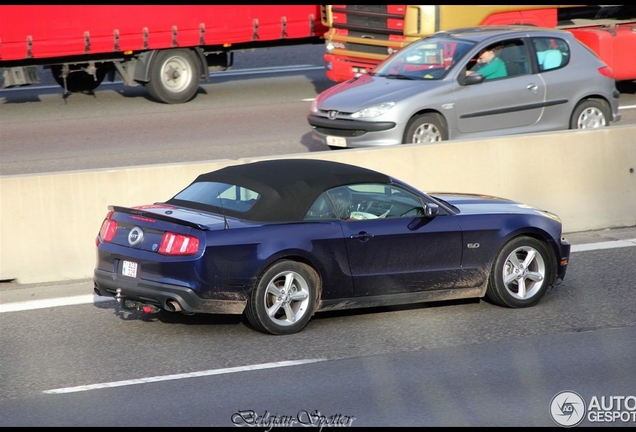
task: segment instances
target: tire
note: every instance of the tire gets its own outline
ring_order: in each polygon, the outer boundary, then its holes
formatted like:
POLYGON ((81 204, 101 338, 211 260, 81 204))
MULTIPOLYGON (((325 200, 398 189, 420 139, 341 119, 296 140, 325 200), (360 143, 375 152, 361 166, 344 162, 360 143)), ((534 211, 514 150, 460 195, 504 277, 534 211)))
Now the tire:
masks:
POLYGON ((503 247, 493 264, 489 278, 486 297, 494 303, 503 306, 513 308, 521 308, 533 306, 539 302, 552 282, 554 273, 554 258, 544 243, 529 237, 519 237, 512 240, 503 247))
POLYGON ((310 267, 302 263, 286 260, 274 264, 264 272, 258 281, 250 296, 246 310, 246 316, 251 325, 258 331, 275 335, 283 335, 296 333, 304 328, 312 317, 316 303, 318 274, 310 267))
MULTIPOLYGON (((107 73, 106 68, 102 67, 96 69, 95 75, 91 75, 84 71, 78 70, 70 72, 66 78, 66 90, 70 92, 90 92, 96 89, 103 81, 107 73)), ((50 67, 52 75, 57 84, 64 88, 65 88, 64 79, 61 77, 62 73, 62 65, 54 65, 50 67)))
POLYGON ((609 126, 611 117, 609 105, 604 101, 596 99, 588 99, 579 103, 573 111, 570 122, 570 129, 593 129, 609 126))
POLYGON ((192 99, 195 95, 198 89, 200 80, 200 61, 196 55, 192 50, 184 49, 172 49, 168 50, 159 51, 153 60, 150 69, 150 80, 144 85, 152 98, 160 102, 171 104, 183 103, 192 99))
POLYGON ((443 141, 448 139, 448 131, 444 120, 439 114, 433 113, 429 113, 413 117, 407 126, 403 141, 404 144, 415 143, 427 143, 443 141))

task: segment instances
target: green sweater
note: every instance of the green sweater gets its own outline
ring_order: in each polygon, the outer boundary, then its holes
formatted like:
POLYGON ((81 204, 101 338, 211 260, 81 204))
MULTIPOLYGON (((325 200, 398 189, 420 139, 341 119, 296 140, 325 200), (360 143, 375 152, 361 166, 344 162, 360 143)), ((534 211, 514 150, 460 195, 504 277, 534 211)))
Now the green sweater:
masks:
POLYGON ((487 80, 495 78, 506 77, 507 73, 504 61, 499 58, 500 57, 496 57, 486 64, 482 64, 474 71, 484 76, 485 80, 487 80))

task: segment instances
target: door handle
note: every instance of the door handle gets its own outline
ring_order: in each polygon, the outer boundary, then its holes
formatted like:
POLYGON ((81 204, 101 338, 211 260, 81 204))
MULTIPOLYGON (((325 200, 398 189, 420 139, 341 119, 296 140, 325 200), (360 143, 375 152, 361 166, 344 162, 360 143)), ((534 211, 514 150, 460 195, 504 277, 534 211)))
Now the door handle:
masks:
POLYGON ((371 234, 367 234, 369 233, 362 231, 357 234, 354 234, 349 237, 352 239, 357 239, 361 241, 361 242, 365 242, 369 240, 370 238, 375 237, 371 234))

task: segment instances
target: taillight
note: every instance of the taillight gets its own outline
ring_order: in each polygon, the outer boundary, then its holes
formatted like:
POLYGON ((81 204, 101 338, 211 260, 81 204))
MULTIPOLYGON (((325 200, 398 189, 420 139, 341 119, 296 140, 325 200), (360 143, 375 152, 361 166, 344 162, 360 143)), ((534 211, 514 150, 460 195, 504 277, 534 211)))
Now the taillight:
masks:
POLYGON ((166 255, 190 255, 197 252, 199 245, 199 241, 197 237, 167 232, 163 236, 161 243, 158 250, 158 253, 166 255))
POLYGON ((117 222, 111 219, 112 215, 115 212, 111 210, 107 215, 105 220, 104 220, 100 229, 100 238, 105 242, 110 242, 114 238, 117 228, 117 222))
POLYGON ((612 71, 608 66, 605 66, 598 68, 598 72, 602 75, 607 77, 611 79, 614 79, 614 76, 612 71))

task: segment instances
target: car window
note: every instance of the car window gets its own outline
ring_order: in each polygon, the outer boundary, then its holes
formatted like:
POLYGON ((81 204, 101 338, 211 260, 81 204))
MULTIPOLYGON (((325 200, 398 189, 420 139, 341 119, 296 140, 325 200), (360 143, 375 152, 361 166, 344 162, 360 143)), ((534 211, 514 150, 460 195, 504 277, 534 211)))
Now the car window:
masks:
POLYGON ((177 194, 172 199, 190 202, 200 204, 214 206, 224 209, 240 212, 244 212, 250 209, 255 202, 260 198, 260 194, 245 187, 223 183, 215 182, 206 182, 202 181, 193 183, 177 194))
POLYGON ((304 215, 304 220, 334 220, 338 219, 333 205, 330 198, 326 192, 323 192, 318 198, 312 205, 305 216, 304 215))
POLYGON ((563 68, 568 62, 570 53, 568 45, 564 40, 557 38, 533 38, 532 40, 535 50, 538 65, 540 72, 563 68))
POLYGON ((499 41, 489 45, 480 50, 475 56, 468 61, 466 69, 468 74, 475 73, 481 73, 486 81, 511 77, 522 75, 529 73, 527 50, 523 40, 519 39, 511 39, 509 40, 499 41))
POLYGON ((396 185, 368 183, 364 183, 334 188, 322 194, 311 207, 304 219, 309 220, 328 220, 339 219, 345 221, 351 221, 382 218, 414 217, 423 214, 422 204, 418 196, 396 185))
POLYGON ((373 70, 371 74, 393 79, 428 80, 435 80, 442 79, 451 67, 459 61, 470 49, 475 44, 468 42, 439 37, 430 37, 411 44, 396 53, 380 64, 373 70))

